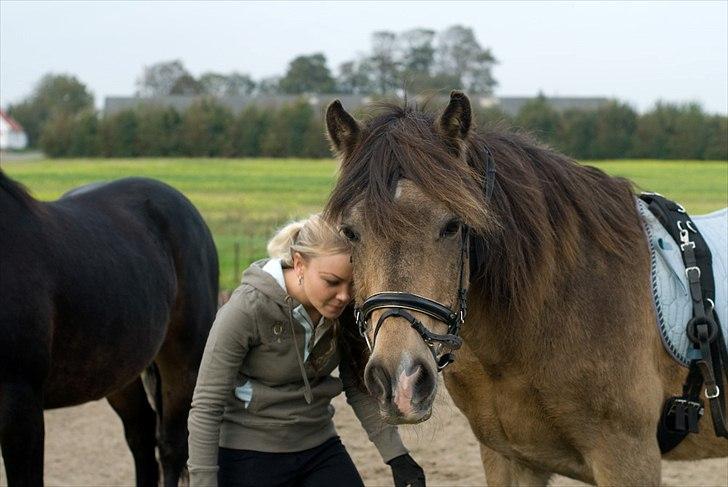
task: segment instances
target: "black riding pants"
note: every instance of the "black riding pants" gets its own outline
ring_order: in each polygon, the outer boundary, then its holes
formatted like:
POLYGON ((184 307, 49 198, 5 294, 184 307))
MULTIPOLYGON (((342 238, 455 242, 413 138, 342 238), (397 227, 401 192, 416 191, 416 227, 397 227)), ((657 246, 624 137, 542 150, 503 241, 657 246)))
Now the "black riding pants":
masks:
POLYGON ((223 448, 219 448, 218 461, 218 487, 318 487, 363 486, 362 480, 348 453, 337 435, 318 446, 301 452, 273 453, 223 448))

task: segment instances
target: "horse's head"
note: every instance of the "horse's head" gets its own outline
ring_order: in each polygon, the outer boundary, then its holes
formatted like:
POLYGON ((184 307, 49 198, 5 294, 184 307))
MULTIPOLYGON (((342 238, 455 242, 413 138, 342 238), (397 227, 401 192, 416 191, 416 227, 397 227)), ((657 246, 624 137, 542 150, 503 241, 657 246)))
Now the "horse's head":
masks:
POLYGON ((390 422, 415 423, 429 418, 436 390, 438 369, 447 364, 449 353, 459 347, 457 335, 463 303, 462 298, 469 279, 468 250, 469 235, 484 232, 491 224, 484 203, 484 178, 482 170, 469 163, 471 114, 467 96, 453 91, 449 105, 439 117, 408 108, 389 107, 385 113, 362 125, 346 112, 337 100, 327 110, 327 125, 332 145, 341 157, 341 173, 327 205, 326 215, 340 222, 342 232, 353 244, 354 283, 358 320, 371 352, 364 374, 366 386, 379 401, 382 416, 390 422))

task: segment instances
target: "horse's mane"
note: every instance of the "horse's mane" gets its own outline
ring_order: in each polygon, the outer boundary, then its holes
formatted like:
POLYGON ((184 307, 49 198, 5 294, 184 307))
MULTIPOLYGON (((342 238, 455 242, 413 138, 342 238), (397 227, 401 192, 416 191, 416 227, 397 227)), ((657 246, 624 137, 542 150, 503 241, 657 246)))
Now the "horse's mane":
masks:
POLYGON ((471 251, 471 283, 485 287, 486 292, 507 314, 536 312, 557 268, 564 269, 574 265, 585 246, 597 246, 607 253, 621 260, 629 259, 630 244, 641 236, 641 227, 635 219, 633 188, 628 180, 610 176, 598 169, 582 165, 536 142, 527 135, 500 130, 477 133, 472 129, 465 142, 465 159, 452 155, 435 128, 436 119, 432 114, 407 106, 381 105, 383 112, 362 126, 360 141, 342 161, 338 180, 324 210, 325 215, 333 220, 340 218, 359 201, 364 201, 366 223, 383 236, 401 233, 403 222, 392 204, 399 178, 409 179, 434 199, 443 203, 471 227, 475 235, 471 251), (492 152, 497 173, 492 200, 486 203, 484 190, 486 147, 492 152))
POLYGON ((474 134, 469 143, 469 159, 471 164, 482 164, 484 147, 488 147, 493 154, 497 170, 496 187, 489 207, 496 215, 502 231, 476 239, 476 262, 475 276, 487 290, 487 295, 503 300, 510 305, 507 314, 533 316, 538 310, 550 287, 555 284, 553 276, 570 276, 569 271, 592 250, 599 250, 612 258, 625 262, 633 259, 633 243, 642 238, 642 229, 636 216, 633 186, 628 179, 610 176, 597 168, 581 165, 566 156, 537 143, 527 135, 507 132, 488 132, 482 135, 474 134))

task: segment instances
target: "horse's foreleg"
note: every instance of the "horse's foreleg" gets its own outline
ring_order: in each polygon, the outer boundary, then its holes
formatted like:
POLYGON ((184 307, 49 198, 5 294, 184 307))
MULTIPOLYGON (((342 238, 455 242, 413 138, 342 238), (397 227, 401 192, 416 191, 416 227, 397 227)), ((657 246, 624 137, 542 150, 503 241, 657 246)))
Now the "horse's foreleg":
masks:
POLYGON ((588 461, 591 465, 595 482, 597 486, 628 485, 653 486, 659 485, 661 481, 661 455, 654 435, 644 438, 636 438, 628 434, 605 430, 599 444, 588 456, 588 461))
POLYGON ((552 473, 533 469, 516 460, 511 460, 499 453, 480 443, 481 458, 485 472, 487 484, 491 487, 512 486, 547 486, 552 473))
POLYGON ((140 378, 138 378, 123 389, 108 396, 107 400, 119 416, 123 423, 126 440, 134 459, 137 487, 157 486, 159 478, 159 467, 155 456, 156 438, 156 415, 149 403, 140 378))
POLYGON ((533 469, 518 461, 511 461, 511 468, 512 474, 516 481, 511 485, 524 486, 547 486, 552 474, 552 473, 541 470, 533 469))
POLYGON ((479 443, 482 461, 487 484, 491 487, 502 486, 507 486, 513 483, 512 479, 510 462, 507 458, 484 445, 485 444, 479 443))
POLYGON ((40 387, 35 387, 26 382, 2 382, 0 386, 0 443, 9 487, 20 486, 43 486, 44 436, 44 424, 42 394, 40 387))

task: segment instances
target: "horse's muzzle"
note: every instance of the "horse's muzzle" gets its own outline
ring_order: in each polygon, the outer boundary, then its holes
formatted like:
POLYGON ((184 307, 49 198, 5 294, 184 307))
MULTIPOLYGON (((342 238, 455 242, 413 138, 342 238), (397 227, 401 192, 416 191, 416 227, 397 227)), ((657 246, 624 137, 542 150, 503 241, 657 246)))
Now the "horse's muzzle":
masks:
POLYGON ((367 366, 365 373, 365 382, 370 394, 378 400, 382 416, 385 421, 396 424, 407 423, 411 424, 420 422, 429 418, 432 409, 432 405, 436 392, 436 374, 428 368, 425 364, 418 361, 404 360, 396 367, 397 372, 392 374, 380 363, 375 358, 367 366))

